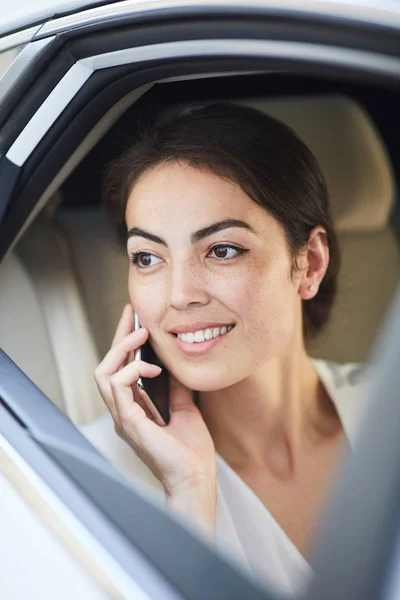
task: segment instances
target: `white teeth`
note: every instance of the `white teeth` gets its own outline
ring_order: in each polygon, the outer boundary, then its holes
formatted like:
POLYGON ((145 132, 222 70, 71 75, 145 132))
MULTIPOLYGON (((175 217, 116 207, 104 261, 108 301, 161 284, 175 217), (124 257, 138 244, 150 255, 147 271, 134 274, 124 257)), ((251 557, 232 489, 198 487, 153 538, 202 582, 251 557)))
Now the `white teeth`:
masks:
POLYGON ((178 338, 187 343, 194 343, 195 339, 195 337, 194 333, 181 333, 183 334, 178 334, 178 338))
POLYGON ((212 329, 208 328, 205 330, 201 330, 194 332, 187 333, 177 334, 177 338, 187 343, 191 343, 202 342, 216 337, 225 334, 233 328, 233 324, 228 326, 224 326, 220 328, 217 327, 212 329))
POLYGON ((208 340, 213 338, 213 333, 211 329, 209 328, 208 327, 205 331, 205 339, 208 340))
POLYGON ((196 331, 194 334, 194 341, 197 342, 203 342, 205 339, 205 332, 203 331, 196 331))

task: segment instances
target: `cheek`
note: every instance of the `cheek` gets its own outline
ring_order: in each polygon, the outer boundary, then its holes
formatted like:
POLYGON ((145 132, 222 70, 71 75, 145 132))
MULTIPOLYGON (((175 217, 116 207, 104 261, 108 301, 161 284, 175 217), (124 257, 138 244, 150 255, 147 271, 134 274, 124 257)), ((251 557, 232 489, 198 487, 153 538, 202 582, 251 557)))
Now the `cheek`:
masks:
POLYGON ((144 280, 141 281, 139 277, 131 272, 128 279, 128 292, 133 309, 139 314, 141 325, 151 329, 159 322, 165 304, 163 300, 162 286, 157 286, 157 290, 154 290, 152 285, 144 280))
POLYGON ((296 309, 296 292, 295 287, 290 277, 290 265, 285 259, 250 269, 246 288, 240 292, 240 301, 245 311, 243 317, 248 326, 246 332, 253 341, 257 340, 261 345, 277 344, 281 345, 287 341, 293 333, 295 325, 296 309))

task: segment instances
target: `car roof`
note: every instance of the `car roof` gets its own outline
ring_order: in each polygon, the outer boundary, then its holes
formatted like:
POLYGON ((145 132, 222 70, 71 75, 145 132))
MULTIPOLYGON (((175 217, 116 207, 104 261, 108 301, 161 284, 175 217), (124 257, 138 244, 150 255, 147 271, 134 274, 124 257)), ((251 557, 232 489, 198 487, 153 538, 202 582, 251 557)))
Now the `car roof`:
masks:
MULTIPOLYGON (((173 6, 196 6, 213 7, 240 4, 246 4, 246 0, 241 1, 207 0, 34 0, 16 0, 12 2, 8 0, 0 0, 0 9, 3 8, 0 26, 0 37, 35 25, 39 26, 47 21, 83 11, 92 9, 95 11, 105 5, 118 5, 121 9, 140 8, 138 7, 149 8, 152 4, 155 8, 167 8, 173 6)), ((398 0, 274 0, 256 0, 267 7, 299 11, 323 13, 333 15, 338 9, 347 16, 373 22, 377 19, 376 9, 379 13, 399 8, 398 0)))
POLYGON ((0 36, 47 20, 65 14, 104 4, 111 4, 114 0, 35 0, 35 3, 30 0, 15 0, 13 3, 8 0, 0 0, 0 8, 7 9, 2 11, 2 15, 0 27, 0 36))

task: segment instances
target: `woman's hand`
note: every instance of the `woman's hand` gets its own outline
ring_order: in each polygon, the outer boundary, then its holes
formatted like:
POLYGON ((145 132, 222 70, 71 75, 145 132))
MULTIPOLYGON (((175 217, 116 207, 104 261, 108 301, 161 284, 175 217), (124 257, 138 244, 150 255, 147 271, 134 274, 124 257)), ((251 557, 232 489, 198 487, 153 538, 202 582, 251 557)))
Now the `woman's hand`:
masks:
POLYGON ((170 375, 170 423, 162 428, 152 421, 141 406, 135 400, 132 387, 140 377, 154 378, 161 373, 160 367, 141 361, 128 361, 137 348, 144 344, 148 337, 148 330, 144 328, 133 332, 133 311, 131 306, 127 305, 123 312, 110 350, 95 371, 95 379, 101 394, 114 420, 116 432, 128 443, 162 483, 166 493, 168 503, 179 511, 197 520, 210 532, 214 530, 216 502, 216 464, 214 444, 200 412, 192 400, 190 391, 170 375))

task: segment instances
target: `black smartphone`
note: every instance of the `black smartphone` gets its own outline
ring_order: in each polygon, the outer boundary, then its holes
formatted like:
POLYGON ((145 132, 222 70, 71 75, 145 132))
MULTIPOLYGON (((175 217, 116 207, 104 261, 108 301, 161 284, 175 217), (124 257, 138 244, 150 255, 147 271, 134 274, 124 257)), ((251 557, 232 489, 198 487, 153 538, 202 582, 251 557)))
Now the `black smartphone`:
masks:
MULTIPOLYGON (((147 340, 144 345, 136 350, 134 356, 134 360, 142 360, 149 363, 159 365, 162 369, 161 374, 154 378, 148 378, 140 377, 135 386, 136 390, 135 400, 138 401, 148 416, 154 420, 159 425, 164 426, 168 424, 170 419, 169 402, 169 373, 161 362, 148 340, 147 340)), ((141 328, 138 315, 134 312, 134 330, 141 328)))

